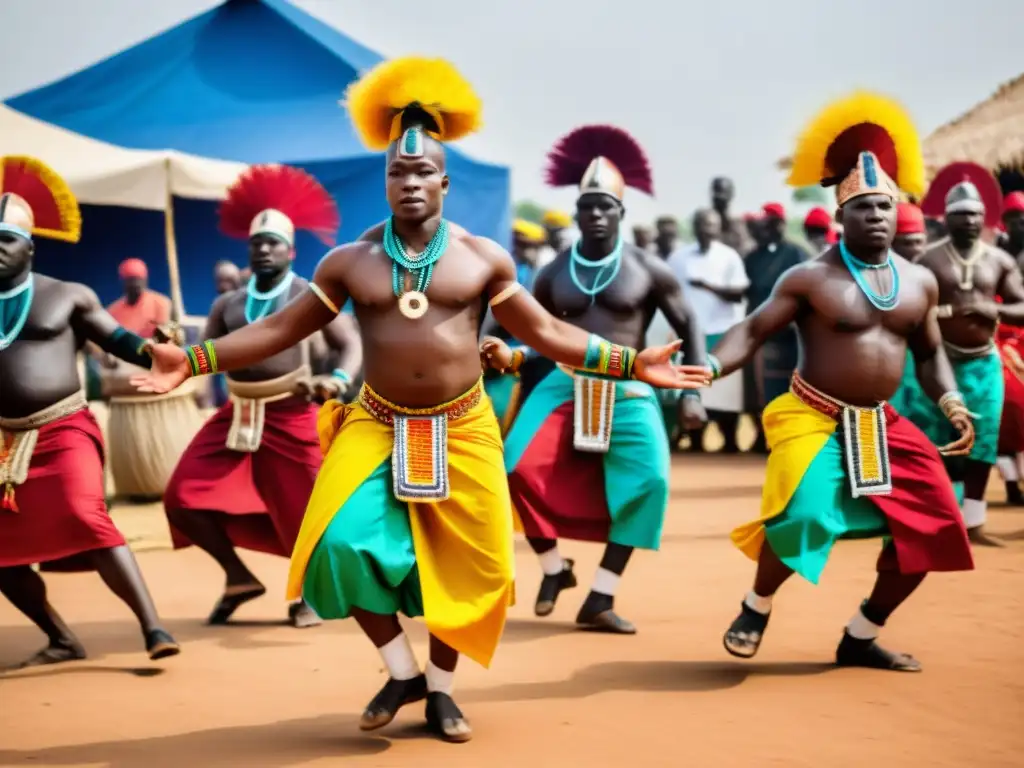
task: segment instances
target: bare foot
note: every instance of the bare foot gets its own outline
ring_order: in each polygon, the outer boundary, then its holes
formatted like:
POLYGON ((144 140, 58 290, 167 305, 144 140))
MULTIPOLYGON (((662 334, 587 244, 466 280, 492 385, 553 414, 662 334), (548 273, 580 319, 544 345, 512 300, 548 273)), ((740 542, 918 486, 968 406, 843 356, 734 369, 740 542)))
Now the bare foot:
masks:
POLYGON ((313 609, 304 601, 300 601, 289 606, 289 620, 292 627, 299 628, 307 628, 320 625, 323 622, 313 609))
POLYGON ((23 669, 85 659, 86 655, 85 650, 77 640, 60 640, 42 649, 28 659, 10 668, 11 669, 23 669))
POLYGON ((265 594, 266 588, 258 582, 248 584, 228 586, 207 620, 207 624, 214 625, 226 624, 237 609, 245 603, 258 598, 265 594))
POLYGON ((968 529, 968 537, 970 542, 976 545, 997 548, 1005 548, 1005 543, 1000 540, 990 536, 984 531, 982 525, 968 529))

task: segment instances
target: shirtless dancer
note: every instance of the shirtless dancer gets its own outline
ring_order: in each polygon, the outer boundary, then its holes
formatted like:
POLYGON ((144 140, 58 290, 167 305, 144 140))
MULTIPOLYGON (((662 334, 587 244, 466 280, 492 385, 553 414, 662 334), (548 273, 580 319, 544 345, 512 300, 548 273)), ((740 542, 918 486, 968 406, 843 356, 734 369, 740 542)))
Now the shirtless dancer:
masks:
POLYGON ((151 660, 176 655, 180 647, 163 628, 133 554, 110 518, 105 502, 102 434, 81 389, 76 356, 88 340, 124 361, 149 368, 151 361, 142 349, 147 342, 118 326, 87 286, 61 281, 33 272, 33 235, 77 243, 82 219, 72 191, 54 171, 33 158, 9 156, 0 161, 0 428, 0 592, 47 635, 49 645, 21 665, 32 666, 86 658, 85 650, 48 601, 45 583, 31 566, 40 562, 46 570, 96 570, 110 589, 127 604, 139 620, 151 660))
MULTIPOLYGON (((931 246, 917 263, 934 274, 939 286, 939 328, 958 386, 972 415, 977 438, 968 457, 947 460, 947 468, 954 483, 962 483, 962 513, 972 543, 999 547, 1002 543, 983 532, 987 509, 985 493, 990 471, 996 460, 1004 396, 1003 365, 995 345, 995 333, 1000 322, 1015 326, 1024 325, 1024 283, 1012 256, 980 239, 986 220, 986 205, 978 191, 986 182, 979 174, 975 180, 958 182, 944 194, 948 237, 931 246)), ((922 429, 935 444, 942 444, 951 437, 950 427, 935 404, 916 386, 905 397, 904 415, 922 429)), ((1001 202, 997 193, 987 207, 999 206, 1001 202)), ((936 190, 936 179, 928 194, 942 194, 942 189, 936 190)), ((979 165, 977 174, 988 173, 979 165)))
MULTIPOLYGON (((605 543, 606 548, 590 590, 575 620, 582 628, 631 635, 637 628, 614 611, 614 596, 634 548, 658 550, 669 493, 670 453, 660 405, 654 389, 637 382, 615 382, 556 368, 529 394, 506 440, 505 458, 512 498, 531 547, 538 556, 543 573, 535 605, 536 616, 551 615, 561 590, 576 586, 573 560, 563 558, 558 549, 558 538, 605 543)), ((533 293, 542 307, 569 323, 622 344, 640 346, 656 310, 660 309, 674 332, 683 340, 684 361, 697 366, 704 363, 704 337, 674 275, 663 259, 625 243, 620 228, 627 185, 652 195, 652 180, 646 157, 633 138, 617 127, 582 126, 561 139, 549 156, 548 182, 554 186, 578 185, 577 216, 581 239, 540 272, 533 293)), ((699 429, 706 418, 698 396, 685 396, 681 406, 685 429, 699 429)), ((503 343, 488 339, 483 345, 496 367, 519 366, 503 343)))
MULTIPOLYGON (((1021 460, 1024 450, 1024 356, 1021 329, 1000 323, 997 333, 997 341, 1003 361, 1005 392, 1003 414, 1000 428, 998 468, 1004 480, 1008 504, 1024 506, 1024 495, 1021 490, 1020 481, 1021 460)), ((1005 233, 1000 246, 1013 257, 1019 268, 1024 266, 1024 192, 1016 191, 1005 196, 1002 207, 1002 222, 1005 233)))
MULTIPOLYGON (((163 498, 176 549, 195 544, 215 558, 226 574, 225 591, 207 620, 211 625, 226 624, 239 606, 264 594, 266 589, 238 556, 236 546, 289 558, 322 460, 316 429, 317 406, 310 400, 315 388, 322 397, 341 396, 361 365, 361 344, 350 315, 341 314, 322 329, 328 344, 342 356, 334 376, 312 378, 307 341, 303 338, 268 359, 234 371, 226 378, 231 399, 203 426, 180 459, 163 498)), ((340 219, 334 202, 316 180, 301 170, 285 166, 253 166, 234 183, 220 209, 221 229, 230 236, 248 240, 252 276, 246 286, 223 294, 212 306, 205 335, 216 339, 281 309, 294 297, 308 293, 308 282, 292 272, 296 229, 308 229, 332 245, 340 219)), ((303 601, 288 606, 291 625, 301 628, 316 625, 320 621, 303 601)))
POLYGON ((921 665, 909 655, 887 651, 875 642, 881 628, 930 571, 971 570, 972 556, 954 493, 939 456, 967 453, 974 437, 970 418, 942 347, 935 311, 940 292, 932 274, 891 252, 900 188, 918 195, 924 179, 919 145, 898 105, 863 92, 827 108, 801 136, 789 182, 795 186, 837 183, 838 221, 845 228, 842 241, 817 258, 785 271, 768 299, 722 339, 707 358, 716 375, 726 375, 742 366, 771 335, 791 322, 796 322, 802 355, 789 392, 770 402, 762 417, 770 448, 760 519, 734 530, 733 542, 758 565, 753 587, 723 640, 732 655, 747 658, 756 655, 768 622, 775 592, 795 572, 816 584, 835 542, 840 538, 892 537, 881 550, 876 586, 846 627, 836 652, 836 664, 917 672, 921 665), (938 450, 917 428, 885 403, 899 386, 907 346, 912 350, 925 391, 939 403, 958 439, 938 450))
POLYGON ((552 318, 517 281, 514 260, 493 241, 473 236, 442 219, 442 203, 450 188, 443 143, 475 131, 480 121, 480 101, 448 62, 410 57, 381 63, 350 88, 345 101, 357 130, 370 150, 387 150, 386 194, 393 215, 358 242, 336 248, 320 263, 309 289, 281 311, 217 340, 184 351, 164 345, 155 348, 155 372, 139 384, 144 390, 174 388, 192 374, 247 367, 294 344, 331 321, 351 297, 366 350, 366 380, 356 403, 329 402, 318 419, 325 459, 292 557, 289 596, 303 594, 322 618, 354 617, 381 654, 390 677, 362 714, 361 729, 372 730, 388 724, 403 705, 426 698, 426 718, 432 730, 446 740, 467 741, 472 731, 450 694, 459 653, 488 667, 495 651, 513 593, 512 521, 498 425, 482 388, 478 333, 483 297, 488 297, 496 319, 516 338, 556 360, 623 378, 631 375, 663 387, 704 386, 707 369, 679 367, 669 362, 675 345, 635 352, 552 318), (424 675, 398 620, 397 612, 423 617, 430 633, 430 658, 424 675))

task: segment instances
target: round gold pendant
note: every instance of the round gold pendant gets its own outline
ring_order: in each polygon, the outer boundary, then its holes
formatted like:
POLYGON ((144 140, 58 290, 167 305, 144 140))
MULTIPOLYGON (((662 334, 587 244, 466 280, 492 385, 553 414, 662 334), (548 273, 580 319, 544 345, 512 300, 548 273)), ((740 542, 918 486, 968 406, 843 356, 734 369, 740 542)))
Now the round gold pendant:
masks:
POLYGON ((417 291, 411 291, 403 294, 399 300, 399 308, 401 313, 406 317, 410 319, 418 319, 426 313, 429 305, 428 299, 424 293, 417 291))

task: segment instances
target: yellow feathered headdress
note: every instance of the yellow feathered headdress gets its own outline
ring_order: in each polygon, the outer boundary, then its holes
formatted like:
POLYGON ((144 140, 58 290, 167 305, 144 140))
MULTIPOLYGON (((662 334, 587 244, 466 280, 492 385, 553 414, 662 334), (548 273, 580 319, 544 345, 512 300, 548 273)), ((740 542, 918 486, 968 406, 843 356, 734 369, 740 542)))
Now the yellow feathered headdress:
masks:
POLYGON ((407 57, 381 63, 349 86, 344 101, 357 132, 367 149, 384 151, 411 127, 418 127, 439 141, 450 142, 475 132, 481 125, 482 104, 472 87, 451 63, 444 60, 415 57, 407 57))
POLYGON ((861 91, 833 103, 820 112, 800 135, 787 184, 798 187, 819 184, 826 186, 839 185, 837 200, 840 205, 853 197, 873 192, 898 193, 900 189, 918 199, 922 196, 925 186, 925 172, 920 140, 911 118, 899 104, 884 96, 861 91))

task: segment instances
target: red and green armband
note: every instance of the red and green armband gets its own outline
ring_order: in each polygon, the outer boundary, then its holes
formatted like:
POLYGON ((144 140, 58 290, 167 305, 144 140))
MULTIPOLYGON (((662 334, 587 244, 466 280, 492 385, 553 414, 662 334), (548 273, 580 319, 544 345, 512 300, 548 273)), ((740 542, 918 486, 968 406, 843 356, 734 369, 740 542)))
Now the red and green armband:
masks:
POLYGON ((193 377, 217 373, 218 371, 217 359, 213 340, 206 340, 200 344, 192 345, 186 348, 186 354, 193 377))
POLYGON ((634 367, 637 355, 637 350, 626 346, 615 344, 592 333, 588 340, 588 345, 581 370, 594 375, 615 379, 628 379, 633 378, 634 367))

